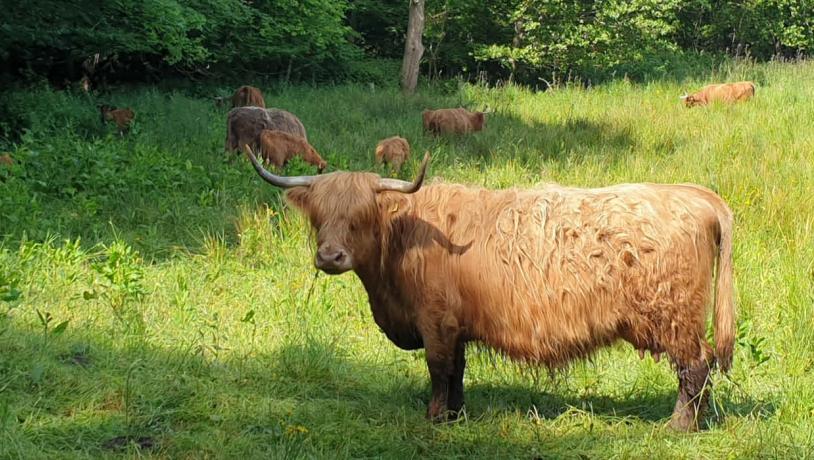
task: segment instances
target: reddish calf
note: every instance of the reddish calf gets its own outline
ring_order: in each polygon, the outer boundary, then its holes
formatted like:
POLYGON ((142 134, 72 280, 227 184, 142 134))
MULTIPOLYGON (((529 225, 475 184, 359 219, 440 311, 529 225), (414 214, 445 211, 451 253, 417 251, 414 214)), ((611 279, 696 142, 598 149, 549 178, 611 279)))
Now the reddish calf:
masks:
POLYGON ((406 162, 410 155, 410 146, 407 140, 398 136, 394 136, 382 140, 378 143, 375 152, 375 160, 377 164, 385 163, 390 165, 396 171, 400 171, 401 167, 406 162))
POLYGON ((296 156, 302 157, 304 161, 317 167, 319 172, 324 170, 327 164, 313 147, 304 138, 281 131, 275 130, 262 130, 259 137, 260 152, 263 158, 277 167, 282 168, 292 158, 296 156))
POLYGON ((266 107, 262 93, 258 88, 250 86, 242 86, 236 90, 232 97, 232 108, 238 107, 251 106, 263 108, 266 107))
POLYGON ((425 110, 422 114, 424 130, 435 134, 461 134, 480 131, 485 127, 485 112, 470 112, 462 108, 456 108, 454 109, 425 110))

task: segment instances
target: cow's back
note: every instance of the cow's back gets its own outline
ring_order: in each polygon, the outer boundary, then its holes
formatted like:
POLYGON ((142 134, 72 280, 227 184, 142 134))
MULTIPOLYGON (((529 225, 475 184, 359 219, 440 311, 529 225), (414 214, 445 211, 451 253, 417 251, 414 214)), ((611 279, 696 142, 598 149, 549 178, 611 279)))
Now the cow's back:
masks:
MULTIPOLYGON (((621 331, 645 315, 668 318, 689 299, 709 296, 715 243, 711 225, 717 225, 715 199, 693 187, 636 184, 597 189, 577 189, 552 186, 533 191, 492 191, 449 185, 429 186, 417 193, 412 213, 422 224, 410 232, 415 241, 406 245, 401 282, 411 290, 429 298, 444 298, 449 311, 471 336, 512 356, 557 366, 628 333, 634 336, 636 331, 621 331)), ((415 299, 419 305, 428 299, 415 299)))

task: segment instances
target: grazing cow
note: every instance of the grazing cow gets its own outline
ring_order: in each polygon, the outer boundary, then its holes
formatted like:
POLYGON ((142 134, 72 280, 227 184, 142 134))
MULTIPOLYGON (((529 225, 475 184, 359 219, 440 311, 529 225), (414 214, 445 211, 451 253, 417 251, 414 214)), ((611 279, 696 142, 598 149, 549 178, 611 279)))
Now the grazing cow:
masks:
POLYGON ((266 107, 262 93, 258 88, 250 86, 242 86, 236 90, 232 97, 232 108, 250 106, 265 108, 266 107))
POLYGON ((283 131, 299 136, 307 140, 305 129, 300 120, 294 115, 286 111, 273 108, 267 109, 256 107, 240 107, 231 110, 227 116, 227 134, 225 144, 226 151, 237 151, 247 144, 254 150, 259 150, 258 144, 260 132, 265 129, 283 131))
POLYGON ((485 112, 470 112, 462 108, 451 109, 427 110, 422 112, 424 130, 436 134, 461 134, 480 131, 485 127, 485 112))
POLYGON ((410 152, 410 146, 407 140, 399 136, 394 136, 382 140, 378 143, 375 152, 375 160, 377 164, 385 163, 390 165, 396 171, 400 171, 403 164, 409 158, 410 152))
POLYGON ((0 155, 0 165, 10 167, 14 165, 14 161, 12 157, 9 153, 5 153, 0 155))
POLYGON ((275 130, 264 130, 260 132, 259 140, 260 152, 265 161, 269 162, 279 168, 284 167, 289 160, 296 156, 300 156, 308 163, 317 167, 320 174, 328 165, 322 158, 316 150, 304 138, 286 132, 275 130))
POLYGON ((721 84, 715 84, 706 86, 698 92, 691 95, 684 95, 680 97, 688 108, 700 105, 707 105, 714 102, 731 103, 746 101, 753 97, 755 93, 755 87, 754 83, 747 81, 742 82, 721 84))
POLYGON ((119 109, 115 107, 107 105, 100 105, 99 107, 101 115, 102 123, 113 121, 116 125, 120 134, 122 134, 128 131, 135 117, 134 111, 130 108, 119 109))
POLYGON ((724 372, 731 366, 734 336, 734 311, 732 287, 732 213, 716 193, 697 185, 626 184, 592 190, 551 185, 535 190, 491 190, 452 184, 422 186, 428 159, 426 155, 416 180, 411 183, 367 173, 337 172, 320 176, 283 177, 267 172, 251 154, 252 164, 265 181, 288 190, 286 200, 308 216, 316 237, 315 267, 331 275, 353 270, 367 291, 374 320, 393 343, 403 349, 425 349, 432 390, 427 416, 434 420, 456 415, 462 407, 466 342, 478 342, 518 361, 556 368, 621 339, 656 357, 666 351, 677 371, 680 389, 671 424, 681 430, 695 430, 707 403, 710 371, 716 361, 724 372), (715 352, 705 339, 706 312, 712 296, 716 265, 715 352))

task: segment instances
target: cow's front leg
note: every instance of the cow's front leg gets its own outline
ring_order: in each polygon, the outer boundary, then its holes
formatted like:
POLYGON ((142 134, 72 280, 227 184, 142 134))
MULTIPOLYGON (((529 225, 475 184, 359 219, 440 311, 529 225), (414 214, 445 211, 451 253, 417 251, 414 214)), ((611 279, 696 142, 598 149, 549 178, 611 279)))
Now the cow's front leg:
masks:
POLYGON ((456 418, 460 415, 459 413, 463 406, 464 396, 464 390, 463 381, 465 366, 465 341, 459 340, 456 345, 455 350, 453 369, 450 376, 447 405, 451 417, 456 418))
POLYGON ((449 398, 451 378, 453 374, 454 358, 454 347, 447 347, 442 344, 434 343, 427 343, 425 338, 425 346, 427 357, 427 362, 431 380, 432 394, 427 413, 427 417, 434 421, 442 421, 446 420, 447 414, 447 403, 449 398))

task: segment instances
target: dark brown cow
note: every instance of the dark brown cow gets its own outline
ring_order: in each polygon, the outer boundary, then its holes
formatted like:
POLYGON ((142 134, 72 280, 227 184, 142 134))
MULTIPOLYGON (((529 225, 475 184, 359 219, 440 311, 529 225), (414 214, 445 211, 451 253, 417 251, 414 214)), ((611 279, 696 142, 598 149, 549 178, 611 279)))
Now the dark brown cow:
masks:
POLYGON ((407 140, 399 136, 394 136, 381 140, 377 145, 374 156, 377 164, 385 163, 390 165, 396 171, 400 171, 402 165, 406 162, 410 155, 410 146, 407 140))
POLYGON ((242 86, 236 90, 232 97, 232 108, 250 106, 265 108, 266 107, 262 93, 258 88, 250 86, 242 86))
POLYGON ((120 134, 122 134, 128 131, 135 117, 134 111, 130 108, 125 108, 121 109, 107 105, 99 105, 102 121, 102 123, 113 121, 116 125, 120 134))
POLYGON ((742 82, 708 85, 698 92, 691 95, 684 95, 680 97, 688 108, 700 105, 707 105, 714 102, 731 103, 746 101, 753 97, 755 93, 755 87, 754 83, 747 81, 742 82))
POLYGON ((304 161, 317 167, 320 173, 327 167, 327 164, 313 147, 304 138, 285 132, 274 130, 263 130, 259 137, 260 153, 264 159, 279 168, 284 167, 290 159, 296 156, 302 157, 304 161))
POLYGON ((452 184, 423 186, 427 156, 414 183, 382 178, 375 174, 337 172, 320 176, 281 177, 267 172, 252 155, 253 166, 267 182, 288 189, 286 200, 308 216, 316 236, 315 267, 332 275, 354 270, 367 291, 374 319, 390 340, 403 349, 424 348, 433 389, 427 416, 439 420, 462 409, 466 342, 478 342, 517 360, 556 368, 621 339, 656 356, 666 351, 678 373, 679 393, 671 424, 681 430, 694 430, 707 404, 710 371, 715 362, 726 372, 732 363, 735 314, 732 287, 732 214, 724 201, 712 191, 697 185, 626 184, 593 190, 550 185, 534 190, 491 190, 452 184), (715 352, 705 339, 706 313, 713 296, 716 265, 718 271, 715 301, 715 352))
POLYGON ((449 109, 427 110, 422 112, 423 126, 425 131, 435 134, 462 134, 479 131, 483 130, 485 123, 485 112, 470 112, 462 108, 449 109))
POLYGON ((239 107, 231 110, 227 116, 227 134, 224 148, 228 151, 237 151, 247 144, 255 151, 259 150, 259 136, 261 131, 265 129, 287 132, 301 137, 307 140, 305 128, 299 119, 289 112, 275 108, 265 109, 257 107, 239 107))

